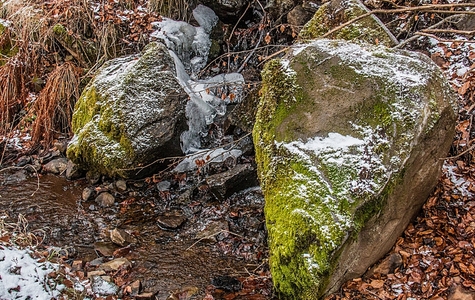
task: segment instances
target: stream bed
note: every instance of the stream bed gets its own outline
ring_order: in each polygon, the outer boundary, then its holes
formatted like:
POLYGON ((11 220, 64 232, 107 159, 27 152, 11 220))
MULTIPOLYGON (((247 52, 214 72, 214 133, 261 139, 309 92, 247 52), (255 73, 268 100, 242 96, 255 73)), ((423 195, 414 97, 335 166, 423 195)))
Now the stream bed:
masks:
POLYGON ((36 174, 22 170, 0 173, 0 213, 5 223, 22 223, 23 228, 38 237, 38 243, 63 250, 64 263, 74 265, 79 261, 85 276, 96 269, 94 262, 105 262, 118 257, 125 258, 131 262, 131 267, 111 274, 121 291, 118 295, 127 298, 126 287, 140 279, 141 293, 150 293, 158 299, 201 299, 210 294, 216 299, 272 299, 272 287, 268 269, 265 225, 263 214, 263 197, 259 187, 250 188, 219 200, 210 192, 209 187, 198 180, 174 176, 163 180, 157 178, 127 182, 127 189, 121 192, 114 188, 114 181, 92 185, 84 179, 69 181, 61 176, 36 174), (114 196, 115 202, 109 207, 103 207, 93 199, 84 200, 84 190, 97 194, 106 190, 114 196), (111 241, 111 233, 118 230, 128 236, 130 242, 120 245, 111 241), (163 191, 164 182, 168 189, 163 191))

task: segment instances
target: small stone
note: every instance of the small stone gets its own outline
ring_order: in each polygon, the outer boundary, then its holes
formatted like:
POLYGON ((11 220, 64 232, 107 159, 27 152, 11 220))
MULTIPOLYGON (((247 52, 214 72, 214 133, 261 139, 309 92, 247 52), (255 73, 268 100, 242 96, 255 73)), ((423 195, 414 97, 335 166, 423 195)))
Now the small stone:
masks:
POLYGON ((60 141, 55 141, 53 145, 60 153, 65 154, 65 153, 67 149, 68 141, 66 140, 62 140, 60 141))
POLYGON ((83 189, 82 194, 82 200, 86 201, 90 199, 94 192, 95 191, 91 188, 87 187, 83 189))
POLYGON ((43 166, 43 170, 48 173, 59 174, 61 174, 66 171, 68 162, 69 161, 65 158, 58 158, 49 162, 43 166))
POLYGON ((229 276, 218 276, 212 279, 212 284, 217 288, 232 292, 236 292, 242 289, 242 285, 240 281, 233 277, 229 276))
POLYGON ((114 283, 105 280, 100 276, 94 276, 91 278, 92 284, 92 291, 97 294, 105 296, 110 295, 116 295, 119 289, 114 283))
POLYGON ((110 238, 112 242, 123 247, 135 242, 135 240, 133 236, 132 236, 124 230, 115 228, 116 229, 111 230, 110 234, 110 238))
POLYGON ((66 178, 70 180, 78 179, 79 178, 83 176, 83 170, 78 167, 78 165, 74 164, 72 161, 68 160, 66 171, 66 178))
POLYGON ((113 205, 115 201, 115 197, 111 194, 107 192, 102 192, 97 196, 95 200, 100 206, 105 207, 109 207, 113 205))
POLYGON ((219 233, 224 232, 229 230, 229 226, 227 221, 223 220, 219 221, 216 221, 209 224, 202 230, 197 234, 195 238, 201 241, 209 242, 213 242, 212 243, 217 241, 216 237, 219 233))
POLYGON ((157 182, 157 186, 156 184, 158 190, 162 192, 167 191, 169 190, 171 185, 169 181, 162 181, 158 183, 157 182))
POLYGON ((130 261, 128 259, 124 258, 117 258, 103 264, 98 268, 107 272, 112 271, 117 271, 121 269, 127 269, 132 267, 132 265, 130 261))
POLYGON ((298 28, 306 24, 313 16, 315 12, 315 10, 305 9, 302 5, 298 5, 292 9, 287 15, 287 20, 289 24, 298 28))
POLYGON ((117 180, 115 183, 116 188, 119 192, 123 192, 127 190, 127 184, 125 180, 117 180))
POLYGON ((138 295, 140 292, 141 287, 141 283, 140 280, 136 280, 130 284, 130 294, 133 295, 138 295))
POLYGON ((166 212, 158 217, 157 220, 159 226, 163 229, 170 229, 172 230, 177 229, 188 219, 179 211, 169 211, 171 212, 166 212))
POLYGON ((135 299, 138 300, 154 300, 155 298, 156 293, 148 292, 144 293, 142 293, 138 295, 135 296, 135 299))
POLYGON ((81 260, 76 260, 74 261, 73 262, 71 267, 72 271, 74 271, 81 270, 83 266, 83 261, 81 260))
POLYGON ((104 262, 104 257, 99 257, 93 260, 88 263, 89 266, 96 267, 100 265, 104 262))
POLYGON ((91 171, 88 171, 86 174, 86 178, 89 182, 90 184, 94 185, 98 183, 101 177, 101 175, 99 173, 91 171))
POLYGON ((87 273, 87 277, 90 278, 94 277, 95 276, 101 276, 106 274, 104 270, 97 270, 93 271, 90 271, 87 273))
POLYGON ((94 243, 94 249, 102 254, 102 255, 107 256, 112 256, 115 250, 117 250, 118 247, 114 244, 109 242, 98 242, 94 243))
POLYGON ((385 275, 393 273, 396 269, 402 265, 403 261, 401 255, 398 253, 393 253, 381 261, 381 263, 380 263, 369 270, 366 275, 367 277, 371 277, 376 274, 383 275, 385 275))
POLYGON ((16 165, 18 167, 22 167, 26 165, 31 163, 31 157, 29 156, 23 156, 19 158, 16 165))
POLYGON ((209 186, 211 192, 219 201, 229 196, 238 191, 251 187, 258 185, 256 169, 250 164, 237 165, 237 166, 230 170, 225 172, 212 175, 207 177, 206 181, 209 186))

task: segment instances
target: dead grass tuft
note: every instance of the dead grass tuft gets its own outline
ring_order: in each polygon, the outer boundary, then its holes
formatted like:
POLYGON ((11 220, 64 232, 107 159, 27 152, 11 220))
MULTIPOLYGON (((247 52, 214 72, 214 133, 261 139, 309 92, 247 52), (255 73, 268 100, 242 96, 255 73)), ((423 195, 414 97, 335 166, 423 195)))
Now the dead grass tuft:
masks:
POLYGON ((18 53, 15 57, 9 59, 5 65, 0 68, 0 85, 3 89, 0 89, 0 134, 6 134, 12 128, 12 124, 18 123, 19 119, 17 115, 26 104, 26 101, 28 94, 27 84, 29 80, 30 69, 28 63, 29 59, 22 53, 18 53))
POLYGON ((40 93, 35 103, 35 107, 37 114, 31 133, 33 142, 36 144, 43 140, 46 147, 53 141, 55 133, 63 133, 69 135, 71 134, 71 117, 75 102, 79 96, 79 88, 80 80, 79 76, 82 71, 71 62, 66 62, 55 69, 49 76, 45 86, 40 93))

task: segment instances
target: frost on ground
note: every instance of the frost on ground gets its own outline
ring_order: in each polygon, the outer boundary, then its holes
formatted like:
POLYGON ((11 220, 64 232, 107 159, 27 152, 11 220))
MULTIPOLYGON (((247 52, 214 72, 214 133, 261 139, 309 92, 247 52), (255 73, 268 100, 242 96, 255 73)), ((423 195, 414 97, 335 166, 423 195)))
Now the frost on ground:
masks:
POLYGON ((64 288, 64 285, 59 285, 47 276, 58 269, 58 265, 46 261, 42 262, 31 257, 31 251, 18 249, 14 247, 6 247, 0 246, 0 299, 4 300, 9 299, 50 299, 58 296, 64 288))

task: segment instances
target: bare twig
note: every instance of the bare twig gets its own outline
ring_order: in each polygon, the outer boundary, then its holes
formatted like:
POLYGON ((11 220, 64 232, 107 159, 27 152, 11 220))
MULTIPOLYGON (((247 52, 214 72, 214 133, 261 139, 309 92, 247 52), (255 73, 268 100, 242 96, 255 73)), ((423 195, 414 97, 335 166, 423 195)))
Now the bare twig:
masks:
POLYGON ((450 33, 464 35, 474 35, 475 33, 475 31, 469 31, 450 29, 423 29, 419 31, 425 33, 450 33))
POLYGON ((432 34, 421 32, 415 32, 414 35, 431 37, 439 41, 440 42, 449 42, 468 43, 475 43, 475 40, 464 40, 448 39, 444 39, 432 34))
MULTIPOLYGON (((431 26, 426 29, 434 29, 446 23, 459 21, 462 16, 460 15, 452 15, 431 26)), ((392 48, 401 48, 411 42, 419 38, 419 36, 417 35, 413 35, 413 36, 405 40, 394 47, 392 48)))
POLYGON ((475 150, 475 144, 474 144, 464 151, 454 156, 449 157, 445 157, 439 159, 441 160, 452 159, 457 158, 473 150, 474 148, 475 150))
POLYGON ((475 7, 475 3, 455 3, 453 4, 449 4, 431 5, 412 7, 407 7, 395 9, 379 9, 373 10, 352 19, 334 28, 323 35, 322 34, 322 38, 326 38, 345 27, 354 23, 362 19, 370 16, 374 14, 390 14, 407 12, 414 11, 434 12, 441 13, 454 14, 452 13, 461 14, 474 14, 474 11, 460 11, 440 10, 436 10, 442 8, 467 7, 475 7))

